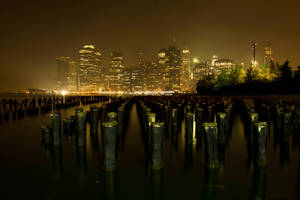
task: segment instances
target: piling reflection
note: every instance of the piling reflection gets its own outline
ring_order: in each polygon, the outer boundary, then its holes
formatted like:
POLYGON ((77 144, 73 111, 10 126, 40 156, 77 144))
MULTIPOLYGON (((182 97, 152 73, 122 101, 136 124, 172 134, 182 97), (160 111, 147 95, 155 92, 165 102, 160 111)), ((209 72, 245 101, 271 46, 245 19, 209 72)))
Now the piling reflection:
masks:
POLYGON ((76 149, 76 154, 78 170, 79 181, 84 181, 85 178, 87 173, 87 155, 86 148, 84 145, 83 147, 77 146, 76 149))
POLYGON ((191 169, 193 161, 193 146, 192 144, 188 144, 187 141, 185 145, 184 160, 184 171, 185 173, 191 169))
POLYGON ((104 174, 104 181, 105 197, 104 199, 110 200, 114 200, 118 199, 117 196, 117 171, 109 171, 111 172, 105 171, 104 174))
POLYGON ((255 166, 253 175, 252 179, 251 190, 251 199, 255 200, 259 199, 263 200, 266 199, 267 178, 267 167, 265 166, 255 166))
POLYGON ((172 130, 171 136, 172 148, 174 152, 178 152, 178 129, 176 128, 177 129, 172 129, 172 130))
POLYGON ((163 200, 164 198, 164 174, 163 169, 159 169, 161 170, 153 170, 151 174, 151 199, 154 200, 163 200))
MULTIPOLYGON (((299 161, 298 168, 297 178, 296 187, 296 199, 300 199, 300 163, 299 161)), ((300 150, 299 148, 299 152, 300 154, 300 150)))
POLYGON ((220 182, 221 171, 218 169, 206 168, 205 171, 204 179, 203 194, 203 199, 206 200, 213 200, 217 199, 217 192, 220 190, 224 188, 224 186, 220 184, 221 180, 220 182))
POLYGON ((253 168, 254 170, 255 160, 255 145, 249 142, 247 144, 247 167, 252 170, 253 168))
POLYGON ((53 147, 51 152, 52 156, 53 167, 55 174, 55 178, 58 180, 62 179, 63 168, 62 157, 62 148, 60 147, 53 147))
POLYGON ((290 156, 289 153, 290 155, 289 143, 282 142, 280 146, 280 166, 283 167, 286 165, 288 165, 290 160, 290 156))

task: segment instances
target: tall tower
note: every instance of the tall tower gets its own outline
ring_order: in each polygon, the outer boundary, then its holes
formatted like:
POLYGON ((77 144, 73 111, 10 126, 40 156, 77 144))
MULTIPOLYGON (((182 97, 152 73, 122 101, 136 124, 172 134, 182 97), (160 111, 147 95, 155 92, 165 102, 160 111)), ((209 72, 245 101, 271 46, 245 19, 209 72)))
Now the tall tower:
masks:
POLYGON ((170 46, 166 52, 166 60, 165 67, 166 65, 165 72, 165 77, 167 81, 165 90, 180 91, 180 67, 182 63, 181 53, 179 49, 176 49, 178 48, 174 46, 170 46))
POLYGON ((101 75, 101 53, 97 51, 96 52, 95 46, 91 45, 86 45, 81 49, 79 51, 79 55, 80 59, 79 64, 79 89, 82 91, 98 91, 101 79, 100 77, 101 75))
POLYGON ((111 59, 109 65, 110 65, 109 72, 109 89, 112 91, 123 91, 124 66, 123 53, 119 52, 112 52, 111 55, 111 59))
POLYGON ((70 64, 71 58, 69 57, 60 57, 56 59, 57 65, 57 72, 56 89, 58 90, 67 89, 67 79, 69 71, 70 64))
POLYGON ((181 91, 188 91, 190 89, 191 73, 191 65, 190 52, 188 48, 186 48, 182 50, 182 63, 180 71, 180 85, 181 91))
POLYGON ((255 41, 252 45, 252 49, 253 55, 252 65, 250 66, 255 67, 257 66, 256 55, 256 48, 257 44, 255 41))

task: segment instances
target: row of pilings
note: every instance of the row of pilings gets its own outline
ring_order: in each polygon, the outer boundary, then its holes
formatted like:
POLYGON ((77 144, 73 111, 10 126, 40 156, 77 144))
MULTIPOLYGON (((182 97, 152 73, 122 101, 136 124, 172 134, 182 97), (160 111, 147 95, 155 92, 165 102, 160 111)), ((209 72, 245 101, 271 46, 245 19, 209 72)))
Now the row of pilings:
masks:
POLYGON ((116 152, 116 148, 122 146, 122 139, 123 135, 118 133, 124 130, 125 125, 124 120, 129 118, 124 117, 128 112, 126 105, 131 105, 136 102, 142 129, 142 137, 144 142, 147 159, 150 168, 154 170, 163 168, 164 164, 164 144, 166 138, 170 138, 174 141, 178 141, 178 136, 181 131, 181 126, 184 122, 185 132, 185 148, 187 152, 191 152, 193 143, 200 148, 204 145, 206 165, 208 169, 221 168, 224 166, 226 149, 230 142, 232 125, 233 121, 234 106, 238 108, 243 120, 245 137, 247 141, 248 159, 249 163, 253 163, 257 166, 265 166, 267 163, 267 146, 270 135, 270 127, 272 120, 274 123, 274 145, 288 146, 291 134, 293 131, 293 145, 299 145, 299 133, 298 135, 300 124, 300 111, 295 104, 288 102, 281 102, 274 104, 255 103, 251 101, 246 100, 235 103, 231 101, 225 101, 221 99, 208 100, 203 98, 193 99, 177 97, 159 97, 150 96, 145 97, 136 97, 129 99, 116 98, 107 100, 100 106, 91 105, 89 111, 85 111, 81 108, 75 108, 75 114, 66 119, 62 119, 59 113, 52 114, 52 126, 51 135, 53 146, 61 146, 61 132, 59 128, 63 123, 63 131, 68 134, 75 132, 77 144, 77 146, 83 146, 86 142, 86 122, 90 123, 92 139, 98 132, 98 123, 101 122, 101 128, 103 147, 107 153, 104 156, 104 169, 114 168, 116 162, 115 158, 111 152, 116 152), (112 142, 116 139, 117 143, 112 142))
MULTIPOLYGON (((63 147, 63 135, 69 138, 75 137, 76 143, 76 151, 81 155, 78 159, 83 167, 86 161, 85 157, 87 141, 87 134, 90 134, 91 141, 94 148, 98 149, 99 145, 99 134, 103 138, 101 138, 103 150, 103 169, 106 171, 111 171, 115 170, 118 164, 118 152, 123 148, 125 129, 128 123, 128 119, 129 111, 132 105, 132 100, 129 98, 116 98, 101 102, 100 104, 92 104, 89 106, 89 110, 84 110, 84 108, 80 107, 75 108, 74 114, 66 118, 62 119, 62 116, 60 112, 51 113, 51 124, 41 126, 43 150, 48 153, 61 152, 63 147), (91 125, 89 131, 87 131, 87 124, 91 125)), ((61 159, 56 159, 54 160, 58 161, 61 159)))
POLYGON ((185 148, 187 152, 190 152, 194 143, 200 148, 204 143, 205 150, 206 164, 207 168, 213 169, 223 167, 224 162, 225 150, 229 143, 231 137, 232 117, 232 102, 225 103, 221 100, 209 101, 204 100, 194 101, 189 99, 170 97, 144 97, 142 98, 138 98, 138 112, 142 127, 142 137, 144 141, 147 158, 150 168, 154 170, 163 168, 164 162, 164 144, 166 138, 171 138, 172 141, 177 141, 181 130, 181 126, 184 121, 185 127, 185 148))
POLYGON ((38 97, 30 96, 32 97, 12 98, 7 99, 3 97, 0 102, 0 123, 7 122, 11 119, 14 120, 21 119, 27 116, 37 116, 37 115, 56 111, 77 106, 91 104, 108 102, 113 101, 120 97, 96 96, 58 96, 38 97))
POLYGON ((242 119, 244 123, 244 129, 245 137, 247 141, 248 151, 248 165, 258 164, 259 166, 263 166, 267 164, 267 146, 270 140, 271 136, 271 128, 273 128, 273 145, 274 149, 280 146, 280 162, 281 166, 290 161, 289 160, 289 147, 291 143, 294 148, 300 146, 300 107, 294 102, 281 101, 274 103, 265 103, 250 101, 244 101, 240 108, 242 115, 242 119), (254 162, 256 158, 258 162, 254 162))

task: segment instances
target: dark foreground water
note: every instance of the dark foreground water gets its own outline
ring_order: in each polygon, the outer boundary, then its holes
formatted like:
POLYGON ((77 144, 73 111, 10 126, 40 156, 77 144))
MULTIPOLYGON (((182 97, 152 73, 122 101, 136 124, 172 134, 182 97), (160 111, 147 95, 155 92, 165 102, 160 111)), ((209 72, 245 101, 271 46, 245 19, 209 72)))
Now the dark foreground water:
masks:
MULTIPOLYGON (((300 179, 299 148, 292 144, 292 134, 288 145, 274 145, 272 124, 268 144, 268 166, 256 169, 253 164, 248 158, 247 144, 244 134, 243 125, 240 114, 235 112, 232 133, 232 137, 229 145, 226 149, 224 167, 217 170, 207 170, 205 166, 204 147, 193 145, 193 149, 185 149, 184 134, 184 122, 177 141, 166 137, 165 150, 165 162, 164 169, 158 172, 151 172, 147 165, 144 144, 137 112, 136 103, 130 111, 129 123, 126 131, 123 147, 118 157, 119 163, 118 170, 113 173, 106 173, 102 171, 102 150, 101 133, 99 128, 98 146, 92 142, 88 125, 87 144, 86 149, 77 149, 75 142, 75 137, 63 137, 63 145, 61 149, 51 149, 43 145, 40 124, 50 124, 50 117, 42 114, 38 117, 27 118, 17 121, 12 121, 0 125, 0 141, 1 199, 133 199, 259 199, 300 199, 300 179)), ((62 110, 63 118, 74 114, 74 109, 62 110)))

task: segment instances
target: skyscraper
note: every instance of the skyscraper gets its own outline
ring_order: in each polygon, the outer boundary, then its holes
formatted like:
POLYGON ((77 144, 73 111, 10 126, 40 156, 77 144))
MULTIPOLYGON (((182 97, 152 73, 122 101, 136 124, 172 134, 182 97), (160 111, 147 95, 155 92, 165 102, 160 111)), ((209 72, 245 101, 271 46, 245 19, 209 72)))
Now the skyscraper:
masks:
POLYGON ((191 72, 191 68, 190 53, 189 49, 186 48, 182 50, 182 63, 180 73, 180 85, 181 91, 188 91, 190 90, 191 72))
POLYGON ((71 60, 71 58, 69 57, 60 57, 56 59, 57 65, 57 70, 56 89, 59 90, 64 90, 73 91, 77 90, 77 85, 78 81, 77 77, 78 71, 78 66, 76 62, 71 60))
POLYGON ((108 74, 108 80, 109 90, 114 91, 122 91, 124 90, 123 85, 124 69, 124 65, 123 54, 120 52, 112 52, 111 55, 111 59, 109 65, 110 66, 108 74))
POLYGON ((86 45, 81 49, 79 51, 79 55, 80 59, 79 64, 79 89, 82 91, 97 91, 100 86, 101 80, 101 53, 97 51, 96 52, 95 46, 91 45, 86 45))
POLYGON ((182 62, 181 53, 175 46, 171 46, 167 49, 161 49, 158 54, 158 62, 159 66, 163 68, 164 74, 165 90, 180 91, 180 67, 182 62))

